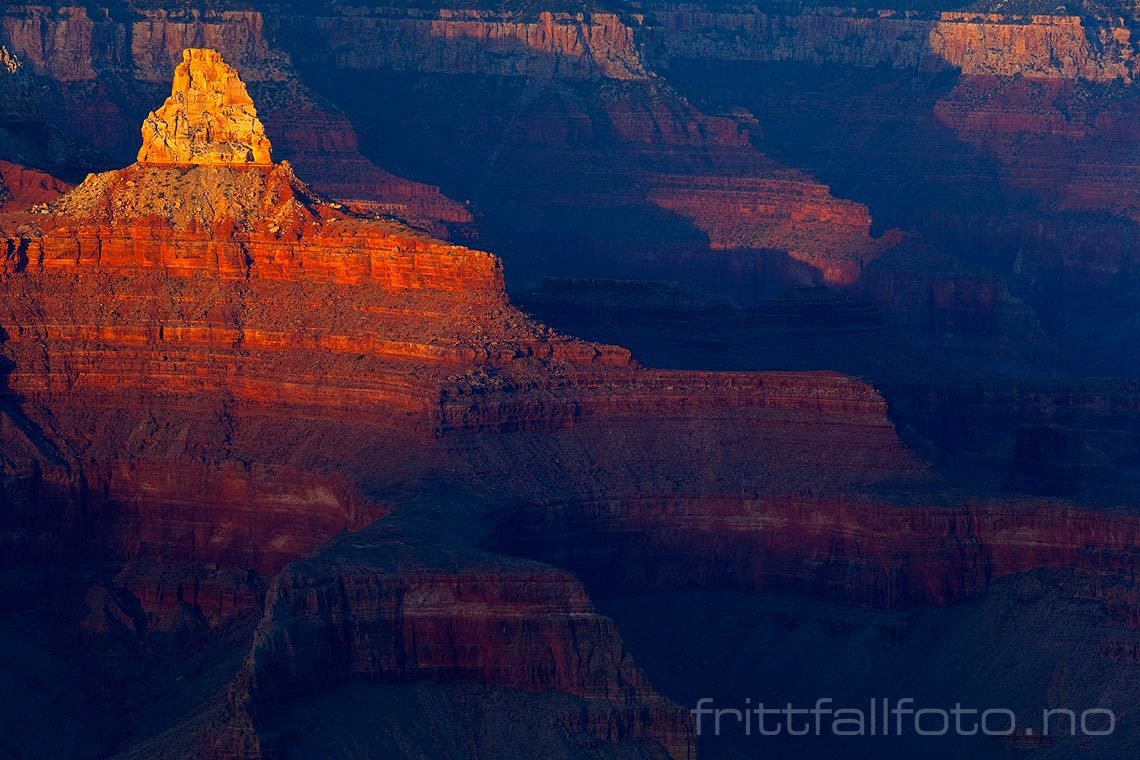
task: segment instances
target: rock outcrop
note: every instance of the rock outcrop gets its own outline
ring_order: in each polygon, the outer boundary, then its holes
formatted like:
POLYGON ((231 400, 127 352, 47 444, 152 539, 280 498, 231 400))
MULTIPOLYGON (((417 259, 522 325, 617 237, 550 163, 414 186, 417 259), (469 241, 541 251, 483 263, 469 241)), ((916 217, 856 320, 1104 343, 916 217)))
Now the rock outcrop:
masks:
POLYGON ((49 174, 5 161, 0 161, 0 210, 14 211, 27 210, 33 206, 53 201, 68 190, 69 186, 49 174))
POLYGON ((1078 16, 1048 15, 1019 16, 1013 15, 945 12, 931 31, 928 41, 931 52, 968 75, 1024 76, 1038 78, 1082 79, 1103 82, 1119 80, 1129 84, 1140 69, 1130 29, 1115 17, 1098 28, 1087 29, 1085 20, 1078 16))
MULTIPOLYGON (((228 63, 238 68, 261 108, 259 115, 272 139, 279 158, 288 159, 323 193, 372 213, 395 216, 442 238, 466 240, 476 237, 469 209, 443 195, 437 187, 415 182, 381 169, 361 154, 354 128, 343 115, 318 98, 302 84, 286 51, 270 42, 264 15, 255 11, 227 11, 139 9, 132 18, 111 20, 77 7, 51 14, 42 6, 12 6, 0 19, 3 35, 25 59, 23 81, 31 75, 45 77, 52 87, 39 93, 53 122, 68 127, 82 139, 98 145, 117 166, 136 157, 140 149, 132 134, 147 114, 135 104, 149 101, 154 86, 169 86, 171 67, 179 64, 186 48, 208 48, 222 51, 228 63), (103 98, 107 92, 117 92, 123 97, 103 98)), ((4 149, 0 143, 0 151, 21 162, 47 166, 54 162, 29 158, 27 150, 4 149)), ((105 157, 87 156, 78 180, 94 167, 107 167, 105 157)), ((33 100, 5 98, 7 107, 33 100)), ((51 154, 63 152, 54 146, 51 154)))
MULTIPOLYGON (((419 546, 392 568, 376 545, 346 568, 273 578, 285 564, 381 515, 423 517, 424 508, 390 489, 431 480, 492 495, 487 505, 448 514, 494 524, 494 504, 602 494, 805 488, 861 490, 885 478, 921 484, 927 469, 899 442, 880 396, 865 383, 833 375, 672 373, 639 369, 625 350, 560 336, 517 311, 504 296, 501 264, 492 255, 436 241, 396 223, 360 217, 310 191, 285 165, 228 164, 140 165, 92 177, 47 207, 3 217, 4 441, 5 555, 29 567, 72 562, 114 562, 118 569, 109 582, 133 612, 92 614, 94 631, 110 616, 137 631, 185 618, 222 630, 232 618, 266 607, 265 643, 251 649, 252 672, 285 705, 320 686, 305 674, 328 673, 327 689, 352 680, 465 683, 531 693, 554 691, 581 702, 561 714, 567 728, 612 745, 635 741, 684 758, 692 747, 686 717, 654 693, 624 653, 612 627, 589 608, 582 588, 564 571, 483 556, 468 569, 453 560, 481 538, 463 533, 456 548, 419 546), (823 434, 838 442, 823 459, 807 456, 823 434), (341 635, 340 615, 363 621, 359 634, 341 635), (477 646, 455 651, 470 634, 477 646)), ((275 729, 257 716, 266 696, 235 673, 232 730, 219 755, 264 756, 275 729)))
POLYGON ((216 50, 188 49, 175 71, 172 93, 163 106, 149 116, 143 126, 143 144, 138 155, 139 164, 198 164, 209 165, 242 164, 271 165, 271 146, 246 87, 233 68, 227 65, 216 50))
POLYGON ((662 749, 651 754, 681 760, 694 758, 692 727, 685 712, 658 695, 634 664, 611 620, 598 615, 580 583, 565 571, 541 564, 477 551, 447 541, 447 528, 438 523, 410 529, 376 527, 339 540, 312 559, 292 564, 275 579, 267 595, 266 610, 229 695, 227 719, 206 744, 209 752, 234 757, 257 745, 263 753, 298 741, 281 713, 297 695, 334 689, 349 683, 370 684, 425 681, 445 684, 466 681, 529 693, 534 701, 552 700, 560 725, 580 751, 599 741, 620 747, 635 743, 662 749), (545 694, 564 694, 562 705, 545 694))
POLYGON ((386 68, 432 73, 546 77, 573 80, 605 79, 636 80, 648 78, 634 40, 634 30, 615 14, 602 12, 573 14, 541 11, 534 20, 479 11, 447 10, 429 13, 382 7, 371 12, 322 16, 311 31, 337 49, 336 64, 345 68, 368 70, 386 68), (381 45, 359 45, 361 38, 386 41, 381 45))

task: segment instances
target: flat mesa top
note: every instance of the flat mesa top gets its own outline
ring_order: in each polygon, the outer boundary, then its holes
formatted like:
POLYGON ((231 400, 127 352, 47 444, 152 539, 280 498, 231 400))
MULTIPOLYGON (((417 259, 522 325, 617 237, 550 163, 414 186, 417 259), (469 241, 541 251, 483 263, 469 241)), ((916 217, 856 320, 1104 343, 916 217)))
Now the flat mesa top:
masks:
POLYGON ((148 116, 142 127, 143 143, 137 159, 140 164, 255 165, 272 165, 271 145, 246 86, 235 69, 225 63, 218 51, 207 49, 189 49, 183 52, 183 60, 175 69, 171 94, 162 107, 148 116))

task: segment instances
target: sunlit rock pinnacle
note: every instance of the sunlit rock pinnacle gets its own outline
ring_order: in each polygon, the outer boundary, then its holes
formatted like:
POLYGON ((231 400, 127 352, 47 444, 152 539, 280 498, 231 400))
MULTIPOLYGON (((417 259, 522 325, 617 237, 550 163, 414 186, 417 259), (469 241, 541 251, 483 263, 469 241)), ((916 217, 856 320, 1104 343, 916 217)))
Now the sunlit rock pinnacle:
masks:
POLYGON ((225 63, 217 51, 205 49, 189 49, 184 52, 182 62, 175 70, 172 93, 161 108, 149 115, 142 127, 143 144, 137 162, 147 164, 205 164, 210 165, 249 164, 264 165, 272 163, 270 142, 245 86, 234 69, 225 63))

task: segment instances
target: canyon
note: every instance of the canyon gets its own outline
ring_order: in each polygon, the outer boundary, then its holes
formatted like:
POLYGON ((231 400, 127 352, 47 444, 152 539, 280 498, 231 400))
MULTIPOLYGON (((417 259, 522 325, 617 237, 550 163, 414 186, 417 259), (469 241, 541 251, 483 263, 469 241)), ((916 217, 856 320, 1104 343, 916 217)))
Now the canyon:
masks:
MULTIPOLYGON (((478 552, 465 564, 433 567, 432 553, 472 552, 464 540, 432 550, 440 535, 396 565, 395 585, 378 581, 399 538, 380 539, 349 567, 305 571, 296 563, 344 531, 358 531, 382 515, 417 514, 417 508, 378 495, 407 479, 442 478, 509 499, 565 490, 564 478, 542 478, 542 469, 562 465, 580 473, 577 487, 589 492, 702 484, 712 460, 680 468, 665 457, 628 470, 606 452, 634 435, 680 441, 679 430, 739 416, 742 440, 768 445, 791 468, 805 443, 779 440, 785 419, 831 427, 847 417, 863 453, 840 452, 827 476, 857 483, 868 476, 862 463, 882 460, 920 478, 922 469, 897 441, 874 390, 840 377, 681 374, 639 369, 624 350, 562 337, 514 310, 504 295, 501 264, 492 256, 431 239, 398 223, 360 216, 311 192, 286 165, 231 160, 248 154, 227 140, 196 163, 144 163, 91 177, 53 202, 5 218, 5 419, 5 555, 30 568, 103 566, 111 575, 88 592, 87 627, 156 635, 187 617, 219 629, 265 609, 244 668, 215 696, 223 719, 182 740, 220 757, 273 754, 275 705, 322 686, 306 673, 326 673, 331 679, 475 682, 499 689, 557 693, 581 701, 558 718, 573 733, 687 758, 694 741, 686 713, 654 693, 623 649, 613 625, 596 615, 577 580, 546 565, 512 567, 510 558, 478 552), (393 662, 410 662, 409 637, 428 636, 418 664, 403 672, 374 659, 394 608, 410 613, 407 632, 388 643, 393 662), (334 636, 336 617, 310 615, 331 605, 358 622, 372 615, 377 632, 360 641, 334 636), (527 662, 526 647, 566 649, 566 660, 527 662), (416 609, 455 584, 467 591, 450 603, 416 609), (303 589, 324 583, 345 590, 345 597, 307 597, 303 589), (528 621, 514 639, 504 639, 499 619, 528 621), (348 659, 340 676, 318 652, 348 659), (435 659, 461 644, 468 653, 454 662, 435 659), (629 426, 653 408, 661 422, 629 426)), ((241 92, 234 74, 207 51, 189 51, 176 78, 167 119, 179 124, 182 104, 208 101, 210 92, 241 92)), ((191 156, 194 131, 175 130, 171 155, 191 156)), ((748 446, 720 465, 736 473, 748 446)), ((750 476, 772 488, 772 471, 750 476)), ((147 125, 143 138, 169 142, 147 125)))
MULTIPOLYGON (((688 708, 703 696, 862 694, 873 680, 938 701, 963 696, 1028 712, 1061 699, 1133 709, 1140 621, 1135 575, 1140 442, 1132 315, 1134 58, 1127 14, 802 9, 707 9, 659 4, 594 12, 246 5, 173 11, 115 2, 104 8, 10 4, 0 17, 0 220, 0 642, 0 684, 25 698, 4 717, 0 748, 12 756, 265 758, 322 756, 723 757, 759 749, 753 739, 699 736, 688 708)), ((1108 743, 1063 736, 1035 748, 1042 757, 1118 757, 1136 747, 1137 731, 1124 721, 1108 743)), ((935 756, 1005 757, 1007 745, 977 738, 928 750, 935 756)), ((777 745, 790 758, 851 751, 825 739, 777 745)))
MULTIPOLYGON (((129 137, 184 47, 202 44, 218 48, 243 70, 281 153, 321 191, 363 209, 396 215, 438 236, 472 241, 475 210, 484 241, 509 261, 511 277, 525 283, 545 274, 679 278, 752 304, 791 284, 854 286, 867 265, 900 243, 885 227, 917 228, 943 250, 992 267, 1011 279, 1012 296, 1029 302, 1065 343, 1086 343, 1088 335, 1045 306, 1058 286, 1069 298, 1127 268, 1135 233, 1128 222, 1088 219, 1101 210, 1128 215, 1127 164, 1105 161, 1106 151, 1127 154, 1127 114, 1083 114, 1077 101, 1088 88, 1128 87, 1134 67, 1127 16, 833 10, 707 11, 656 3, 639 13, 507 13, 420 8, 282 14, 261 9, 163 11, 129 7, 99 13, 76 7, 11 6, 4 16, 5 41, 26 70, 53 91, 44 112, 108 154, 108 166, 126 164, 138 149, 129 137), (842 196, 856 169, 834 174, 829 167, 849 154, 841 135, 823 135, 788 111, 791 103, 830 108, 835 96, 813 91, 812 101, 772 88, 760 103, 748 93, 720 93, 716 81, 748 81, 716 74, 716 67, 793 67, 802 72, 839 67, 940 82, 956 71, 960 85, 916 119, 937 119, 933 135, 919 134, 924 172, 953 172, 960 149, 946 143, 945 127, 986 155, 1004 150, 992 137, 970 137, 970 130, 990 130, 995 106, 1004 115, 1005 146, 1029 139, 1039 143, 979 188, 1003 182, 998 199, 977 199, 977 188, 912 212, 860 190, 854 203, 842 196), (1025 164, 1034 155, 1057 155, 1078 138, 1072 164, 1025 164), (1070 99, 1052 116, 1029 112, 1059 88, 1070 99), (319 147, 297 124, 316 120, 327 137, 319 147), (1072 238, 1070 218, 1097 225, 1097 234, 1072 238), (1076 175, 1082 182, 1058 200, 1036 188, 1067 186, 1076 175), (701 91, 713 113, 701 112, 687 92, 701 91), (71 55, 52 56, 54 40, 67 41, 71 55), (590 194, 597 185, 608 188, 603 204, 590 194), (421 181, 402 181, 376 163, 421 181), (825 181, 792 169, 803 165, 825 181), (526 82, 545 81, 541 93, 526 82)), ((913 161, 878 152, 857 169, 858 176, 882 176, 884 188, 913 161)), ((1105 358, 1124 340, 1105 339, 1105 358)))

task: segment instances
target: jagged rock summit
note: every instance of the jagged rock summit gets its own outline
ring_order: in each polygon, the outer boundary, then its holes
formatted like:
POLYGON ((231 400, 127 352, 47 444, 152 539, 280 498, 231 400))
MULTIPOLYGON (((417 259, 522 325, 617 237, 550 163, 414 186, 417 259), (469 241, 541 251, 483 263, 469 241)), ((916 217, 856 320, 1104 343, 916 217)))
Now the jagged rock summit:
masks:
POLYGON ((323 199, 297 178, 288 162, 273 163, 269 140, 244 83, 217 51, 206 49, 187 49, 174 73, 172 93, 161 108, 149 115, 142 126, 143 144, 136 163, 123 169, 89 175, 80 185, 51 203, 36 207, 33 211, 96 226, 142 225, 153 230, 197 231, 208 228, 217 239, 258 229, 277 235, 287 232, 296 235, 309 226, 332 218, 345 219, 350 216, 340 205, 323 199))
POLYGON ((187 49, 175 72, 171 95, 159 110, 150 114, 142 128, 143 144, 137 157, 140 164, 267 165, 272 163, 271 146, 248 91, 235 69, 225 63, 218 51, 207 49, 187 49))

